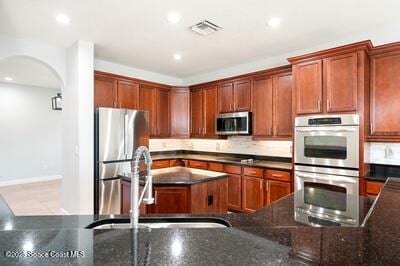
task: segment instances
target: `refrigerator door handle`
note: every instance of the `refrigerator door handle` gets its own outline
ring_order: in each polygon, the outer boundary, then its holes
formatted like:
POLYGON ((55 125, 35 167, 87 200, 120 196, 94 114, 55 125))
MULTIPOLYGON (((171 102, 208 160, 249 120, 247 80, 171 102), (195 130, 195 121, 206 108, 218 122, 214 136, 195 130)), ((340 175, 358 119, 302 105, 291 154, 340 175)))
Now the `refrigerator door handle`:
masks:
POLYGON ((125 111, 124 116, 124 150, 125 158, 127 158, 128 152, 128 123, 129 123, 128 119, 128 115, 125 111))

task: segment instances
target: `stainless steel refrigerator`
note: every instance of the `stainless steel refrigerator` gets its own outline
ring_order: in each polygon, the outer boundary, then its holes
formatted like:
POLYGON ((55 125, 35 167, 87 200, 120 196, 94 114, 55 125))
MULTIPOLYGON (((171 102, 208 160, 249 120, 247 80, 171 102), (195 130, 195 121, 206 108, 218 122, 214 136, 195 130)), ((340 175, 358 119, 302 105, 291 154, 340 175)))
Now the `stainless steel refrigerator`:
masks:
POLYGON ((137 147, 142 146, 148 147, 149 141, 149 115, 147 111, 125 109, 109 108, 97 108, 95 114, 95 187, 94 204, 95 208, 94 212, 97 214, 121 214, 121 181, 119 175, 131 172, 131 162, 135 151, 137 147))

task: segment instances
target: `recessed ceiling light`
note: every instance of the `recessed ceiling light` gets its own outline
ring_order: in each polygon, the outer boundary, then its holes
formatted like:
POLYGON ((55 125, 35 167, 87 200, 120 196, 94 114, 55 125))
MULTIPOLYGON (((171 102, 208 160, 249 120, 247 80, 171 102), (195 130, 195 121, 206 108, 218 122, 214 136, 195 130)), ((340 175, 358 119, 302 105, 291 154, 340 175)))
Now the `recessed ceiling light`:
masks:
POLYGON ((279 26, 281 21, 280 18, 274 17, 275 18, 271 18, 268 22, 268 26, 271 27, 275 28, 279 26))
POLYGON ((179 61, 183 58, 182 57, 180 54, 174 54, 173 56, 174 60, 179 61))
POLYGON ((171 24, 176 24, 180 21, 181 17, 178 13, 172 12, 168 14, 167 17, 168 22, 173 23, 171 24))
POLYGON ((70 22, 71 22, 69 17, 67 15, 63 14, 58 14, 56 17, 57 22, 59 22, 61 24, 70 24, 70 22))
POLYGON ((8 77, 8 76, 3 79, 6 81, 13 81, 13 78, 12 77, 8 77))

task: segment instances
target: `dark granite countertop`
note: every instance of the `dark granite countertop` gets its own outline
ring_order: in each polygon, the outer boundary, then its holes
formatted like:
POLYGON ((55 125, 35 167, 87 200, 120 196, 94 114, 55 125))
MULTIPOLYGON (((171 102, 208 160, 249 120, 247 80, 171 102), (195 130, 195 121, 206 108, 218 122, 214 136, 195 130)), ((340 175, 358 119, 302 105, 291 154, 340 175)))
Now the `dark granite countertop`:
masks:
POLYGON ((289 171, 293 170, 292 169, 292 165, 290 162, 280 161, 275 160, 275 161, 270 160, 266 159, 260 159, 256 158, 252 164, 247 164, 241 163, 241 159, 249 159, 254 156, 248 155, 232 155, 224 154, 220 155, 216 153, 215 154, 211 153, 203 154, 205 153, 192 154, 194 153, 183 153, 179 152, 173 153, 166 153, 157 153, 152 156, 153 160, 183 159, 194 160, 207 161, 223 163, 235 164, 243 166, 258 167, 289 171))
MULTIPOLYGON (((153 181, 153 185, 190 185, 207 182, 222 178, 227 178, 228 174, 224 173, 206 170, 197 169, 184 167, 171 167, 162 169, 152 170, 153 181)), ((124 180, 130 181, 133 174, 118 175, 124 180)), ((145 177, 141 178, 141 182, 143 183, 145 177)))
MULTIPOLYGON (((233 228, 195 229, 150 229, 92 230, 83 228, 91 222, 108 216, 85 215, 26 217, 20 216, 8 217, 0 219, 0 258, 0 265, 22 264, 39 265, 61 264, 100 265, 118 265, 133 264, 160 265, 290 265, 313 264, 336 265, 395 265, 400 264, 400 211, 396 204, 400 201, 400 179, 389 178, 369 213, 364 226, 348 227, 312 227, 293 223, 291 206, 293 199, 293 194, 286 197, 252 214, 236 214, 214 215, 226 219, 232 224, 233 228), (22 251, 29 250, 43 254, 50 251, 63 252, 74 250, 83 251, 84 257, 78 258, 8 258, 4 255, 16 255, 6 251, 22 251)), ((360 202, 370 205, 365 199, 361 198, 360 202)))

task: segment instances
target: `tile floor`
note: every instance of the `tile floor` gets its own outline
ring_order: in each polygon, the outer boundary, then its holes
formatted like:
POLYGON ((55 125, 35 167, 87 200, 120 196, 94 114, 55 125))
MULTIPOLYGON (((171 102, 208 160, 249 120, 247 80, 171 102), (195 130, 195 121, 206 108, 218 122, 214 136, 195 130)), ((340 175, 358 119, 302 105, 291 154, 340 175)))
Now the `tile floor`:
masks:
POLYGON ((0 193, 14 213, 16 215, 56 215, 63 214, 61 210, 61 180, 55 180, 53 181, 48 181, 9 186, 0 187, 0 193))

